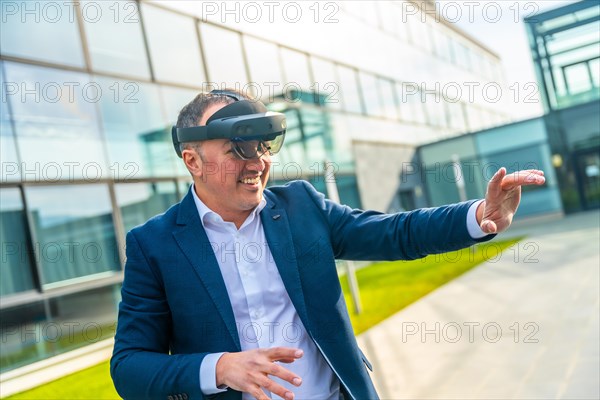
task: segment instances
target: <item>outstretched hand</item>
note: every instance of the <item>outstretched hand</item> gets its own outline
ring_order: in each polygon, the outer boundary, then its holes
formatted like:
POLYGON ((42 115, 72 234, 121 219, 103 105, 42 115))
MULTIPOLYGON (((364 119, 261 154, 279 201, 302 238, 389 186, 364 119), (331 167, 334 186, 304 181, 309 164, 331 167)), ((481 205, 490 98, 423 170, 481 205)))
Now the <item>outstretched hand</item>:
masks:
POLYGON ((545 182, 544 172, 540 170, 526 170, 518 171, 508 175, 506 170, 503 166, 495 174, 488 183, 486 194, 485 201, 480 204, 477 211, 477 221, 484 232, 490 234, 502 232, 508 228, 519 205, 521 197, 521 186, 528 185, 543 185, 545 182))

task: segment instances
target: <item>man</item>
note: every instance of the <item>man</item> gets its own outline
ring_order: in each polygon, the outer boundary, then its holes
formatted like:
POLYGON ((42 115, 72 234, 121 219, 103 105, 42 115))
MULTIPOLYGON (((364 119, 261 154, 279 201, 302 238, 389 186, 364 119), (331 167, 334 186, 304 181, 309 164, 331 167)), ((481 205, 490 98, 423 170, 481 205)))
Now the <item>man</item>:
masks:
POLYGON ((367 371, 370 365, 356 344, 337 276, 334 259, 375 260, 414 259, 430 254, 456 250, 487 239, 509 227, 520 200, 520 185, 544 183, 542 171, 522 171, 508 176, 502 167, 489 182, 485 200, 391 215, 355 210, 328 201, 305 182, 295 181, 285 186, 266 189, 272 154, 280 148, 286 128, 282 114, 267 113, 262 103, 246 101, 238 92, 216 91, 200 95, 181 110, 173 136, 175 147, 195 181, 184 200, 127 234, 127 258, 111 372, 117 390, 124 398, 151 398, 180 399, 213 397, 227 399, 280 397, 287 399, 373 399, 378 398, 367 371))

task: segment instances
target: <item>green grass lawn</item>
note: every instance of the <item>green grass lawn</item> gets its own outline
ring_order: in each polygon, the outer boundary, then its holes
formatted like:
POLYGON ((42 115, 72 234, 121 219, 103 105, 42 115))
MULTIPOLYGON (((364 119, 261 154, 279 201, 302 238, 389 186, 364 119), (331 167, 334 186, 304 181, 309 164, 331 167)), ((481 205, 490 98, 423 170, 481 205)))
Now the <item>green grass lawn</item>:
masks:
MULTIPOLYGON (((342 277, 341 281, 347 303, 350 309, 351 319, 356 335, 380 322, 447 282, 489 259, 493 259, 503 250, 513 245, 522 238, 511 240, 480 244, 472 248, 442 255, 430 256, 420 260, 375 263, 357 271, 357 277, 364 312, 357 316, 353 314, 351 308, 352 304, 346 278, 342 277)), ((109 373, 108 361, 39 387, 8 398, 9 399, 114 399, 119 398, 112 384, 109 373)))
POLYGON ((10 397, 7 399, 30 399, 49 400, 58 399, 62 400, 73 399, 118 399, 120 398, 115 390, 110 377, 109 370, 109 363, 107 361, 92 367, 64 377, 57 380, 22 393, 10 397))
POLYGON ((438 255, 433 255, 419 260, 409 261, 399 261, 375 263, 361 269, 356 272, 363 311, 360 315, 354 315, 352 307, 352 302, 346 277, 342 276, 341 281, 354 330, 357 335, 394 314, 437 288, 485 261, 494 259, 504 250, 523 238, 517 238, 511 240, 483 243, 473 247, 454 252, 438 255))

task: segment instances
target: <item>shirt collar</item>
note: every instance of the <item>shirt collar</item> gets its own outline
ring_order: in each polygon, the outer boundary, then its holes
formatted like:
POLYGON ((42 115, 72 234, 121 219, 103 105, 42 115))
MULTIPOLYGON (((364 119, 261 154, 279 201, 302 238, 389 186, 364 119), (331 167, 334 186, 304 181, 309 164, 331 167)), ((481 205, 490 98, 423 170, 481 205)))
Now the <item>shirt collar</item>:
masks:
MULTIPOLYGON (((190 189, 192 192, 194 201, 198 211, 200 219, 205 228, 207 222, 216 223, 225 223, 220 215, 219 215, 208 207, 198 196, 195 190, 195 186, 196 185, 192 184, 190 189)), ((252 221, 262 210, 266 205, 266 201, 263 195, 260 202, 252 211, 246 220, 242 225, 243 226, 252 221)))

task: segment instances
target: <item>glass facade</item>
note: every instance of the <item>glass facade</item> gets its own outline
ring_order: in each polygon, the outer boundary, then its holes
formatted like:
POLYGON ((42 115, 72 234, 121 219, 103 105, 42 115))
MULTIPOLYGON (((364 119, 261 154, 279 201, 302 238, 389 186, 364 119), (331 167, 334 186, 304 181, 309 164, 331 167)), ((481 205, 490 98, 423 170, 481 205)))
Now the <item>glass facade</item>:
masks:
MULTIPOLYGON (((485 194, 485 183, 499 167, 506 166, 509 172, 521 169, 543 169, 546 174, 546 184, 540 187, 524 187, 522 200, 516 217, 550 213, 568 213, 600 207, 600 99, 599 77, 600 73, 600 5, 596 2, 582 1, 526 18, 533 59, 546 112, 543 117, 488 129, 468 135, 422 146, 418 149, 416 163, 420 167, 403 174, 394 204, 417 206, 446 204, 466 198, 481 197, 485 194), (406 200, 415 198, 418 191, 426 193, 427 202, 419 204, 406 200)), ((484 125, 488 110, 478 107, 467 107, 467 113, 461 112, 459 103, 452 103, 450 110, 450 123, 460 126, 466 123, 474 130, 484 125)), ((459 44, 454 53, 464 62, 468 59, 492 74, 498 73, 479 57, 466 56, 470 53, 459 44)), ((427 112, 436 111, 428 101, 427 112)))
POLYGON ((598 28, 600 21, 600 5, 596 2, 582 1, 540 14, 526 20, 530 44, 544 106, 547 113, 544 118, 548 134, 549 151, 552 155, 552 165, 558 177, 562 202, 566 213, 600 207, 600 125, 600 116, 598 112, 600 108, 600 32, 598 28))
POLYGON ((547 112, 560 109, 587 102, 600 98, 599 76, 600 72, 600 33, 598 26, 600 19, 600 6, 597 2, 589 1, 582 1, 571 5, 537 15, 526 20, 531 48, 538 78, 541 85, 542 98, 547 112))
MULTIPOLYGON (((487 183, 498 169, 503 166, 507 168, 507 173, 527 169, 543 169, 546 173, 546 183, 542 186, 524 187, 522 191, 522 199, 515 218, 520 218, 534 215, 563 212, 558 180, 552 165, 550 149, 544 117, 499 127, 423 146, 418 149, 418 169, 409 173, 418 175, 430 206, 442 205, 474 198, 484 198, 487 183)), ((400 190, 396 196, 406 196, 406 192, 400 190)))
MULTIPOLYGON (((405 15, 406 1, 333 3, 320 14, 323 19, 336 19, 336 24, 319 23, 310 31, 298 24, 277 21, 272 24, 234 23, 200 15, 193 2, 136 1, 84 2, 13 2, 0 27, 0 150, 2 170, 0 178, 2 253, 0 293, 2 347, 1 372, 111 336, 123 273, 125 232, 161 212, 186 194, 192 179, 172 148, 169 131, 182 107, 194 98, 200 90, 226 86, 238 88, 265 101, 271 109, 286 112, 289 127, 284 148, 274 160, 271 185, 294 179, 307 179, 324 192, 323 162, 334 162, 341 201, 355 207, 373 208, 374 199, 391 198, 394 190, 371 182, 367 174, 398 176, 383 161, 365 174, 357 167, 366 154, 356 152, 356 141, 412 146, 507 119, 500 106, 448 100, 442 92, 425 85, 439 79, 439 71, 447 69, 463 74, 465 81, 497 79, 499 57, 447 23, 421 14, 405 15), (487 66, 484 70, 472 64, 473 60, 487 66)), ((299 3, 305 15, 311 15, 310 3, 299 3)))

